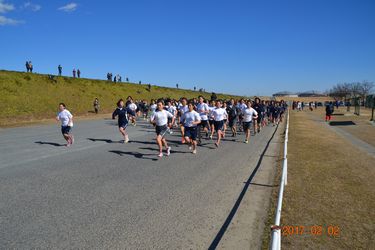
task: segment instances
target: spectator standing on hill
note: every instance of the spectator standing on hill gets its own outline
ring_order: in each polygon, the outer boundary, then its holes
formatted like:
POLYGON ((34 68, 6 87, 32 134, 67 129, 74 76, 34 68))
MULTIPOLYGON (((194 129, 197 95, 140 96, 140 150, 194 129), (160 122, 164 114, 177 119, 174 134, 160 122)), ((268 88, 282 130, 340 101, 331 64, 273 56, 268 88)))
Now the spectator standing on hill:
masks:
POLYGON ((217 95, 213 92, 211 96, 211 100, 216 101, 217 99, 217 95))
POLYGON ((29 63, 29 70, 32 74, 33 70, 33 65, 31 61, 29 61, 28 65, 29 63))
POLYGON ((151 91, 151 84, 148 84, 148 90, 151 91))
POLYGON ((113 82, 117 82, 117 77, 115 76, 113 80, 113 82))
POLYGON ((31 71, 30 70, 29 63, 27 60, 25 64, 27 72, 31 71))
POLYGON ((129 82, 129 78, 127 76, 126 78, 126 82, 129 82))
POLYGON ((60 65, 58 65, 58 75, 61 76, 62 74, 62 66, 60 65))
POLYGON ((178 89, 179 88, 179 84, 176 84, 176 88, 178 89))
POLYGON ((99 106, 99 102, 98 98, 95 98, 93 105, 94 107, 95 113, 98 114, 99 108, 100 104, 99 106))
POLYGON ((80 78, 81 72, 78 68, 77 70, 77 74, 78 78, 80 78))
POLYGON ((74 67, 73 72, 73 78, 76 78, 76 69, 74 67))
POLYGON ((122 82, 122 78, 119 74, 118 78, 118 82, 122 82))

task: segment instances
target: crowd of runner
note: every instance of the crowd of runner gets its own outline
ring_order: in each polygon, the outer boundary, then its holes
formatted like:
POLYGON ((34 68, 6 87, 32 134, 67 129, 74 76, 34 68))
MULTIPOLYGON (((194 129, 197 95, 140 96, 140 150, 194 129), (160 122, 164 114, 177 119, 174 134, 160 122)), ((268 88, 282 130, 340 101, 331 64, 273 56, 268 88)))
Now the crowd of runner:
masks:
MULTIPOLYGON (((208 140, 215 140, 214 145, 219 148, 222 138, 225 138, 228 130, 228 136, 237 137, 239 131, 244 133, 244 143, 249 144, 252 129, 254 135, 261 132, 262 128, 268 125, 276 125, 280 122, 282 122, 287 106, 284 101, 268 101, 257 98, 253 100, 247 100, 243 99, 237 100, 233 99, 227 100, 208 100, 201 96, 193 99, 181 98, 180 100, 168 99, 163 99, 153 100, 149 103, 145 100, 135 100, 130 96, 125 100, 121 99, 117 102, 117 106, 112 115, 112 119, 118 119, 118 123, 119 131, 123 139, 121 142, 125 143, 129 142, 129 136, 126 129, 129 124, 136 126, 137 119, 142 119, 147 120, 154 126, 156 134, 156 141, 159 148, 159 157, 164 157, 163 148, 166 155, 170 155, 171 149, 167 141, 167 135, 177 132, 181 134, 181 144, 187 144, 192 153, 196 155, 198 146, 201 144, 203 139, 208 140)), ((62 129, 62 133, 69 147, 74 143, 74 138, 71 132, 73 125, 73 116, 66 108, 64 103, 60 103, 59 107, 60 111, 56 119, 61 121, 62 129)), ((97 113, 98 103, 97 98, 93 103, 97 113)))

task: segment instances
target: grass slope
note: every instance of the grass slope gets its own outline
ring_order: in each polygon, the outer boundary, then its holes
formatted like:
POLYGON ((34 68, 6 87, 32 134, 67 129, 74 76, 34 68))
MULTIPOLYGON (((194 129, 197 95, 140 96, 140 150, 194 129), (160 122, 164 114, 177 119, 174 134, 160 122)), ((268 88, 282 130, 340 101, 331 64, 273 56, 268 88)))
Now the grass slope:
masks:
MULTIPOLYGON (((54 117, 57 111, 57 106, 59 102, 64 102, 69 110, 75 115, 86 115, 93 109, 92 104, 95 97, 99 97, 102 113, 107 113, 113 110, 118 99, 125 98, 130 95, 135 99, 144 99, 149 100, 162 97, 179 98, 183 96, 189 98, 197 97, 200 93, 208 99, 211 94, 188 90, 154 86, 148 92, 148 86, 130 83, 115 83, 102 80, 84 79, 76 79, 69 77, 56 77, 56 82, 50 80, 47 75, 0 70, 0 126, 5 126, 29 122, 54 117)), ((237 96, 217 94, 218 98, 225 99, 237 96)))

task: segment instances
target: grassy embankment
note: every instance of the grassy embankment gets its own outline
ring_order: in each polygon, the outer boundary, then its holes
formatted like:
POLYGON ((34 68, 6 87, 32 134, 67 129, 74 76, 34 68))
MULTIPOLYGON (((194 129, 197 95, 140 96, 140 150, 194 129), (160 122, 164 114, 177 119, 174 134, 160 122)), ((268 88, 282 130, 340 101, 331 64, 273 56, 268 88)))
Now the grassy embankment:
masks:
MULTIPOLYGON (((7 71, 0 70, 0 126, 5 126, 25 124, 36 122, 54 117, 57 111, 58 102, 64 102, 69 110, 76 116, 93 116, 92 111, 93 109, 92 104, 96 96, 100 99, 101 113, 108 113, 113 111, 115 104, 119 98, 126 98, 130 95, 135 99, 145 99, 149 101, 156 98, 166 97, 178 99, 182 97, 193 98, 201 94, 207 98, 212 94, 188 90, 154 86, 148 92, 148 86, 130 83, 115 83, 102 80, 84 79, 74 79, 70 77, 55 77, 56 81, 51 81, 47 75, 7 71)), ((225 99, 236 96, 217 94, 218 98, 225 99)))
MULTIPOLYGON (((294 226, 283 231, 282 242, 282 248, 289 249, 370 249, 375 245, 375 239, 373 233, 375 229, 374 218, 375 196, 373 181, 375 177, 374 158, 356 148, 347 140, 339 136, 322 122, 318 122, 315 116, 306 112, 291 112, 288 151, 288 184, 285 189, 281 221, 282 226, 294 226), (298 226, 299 233, 295 230, 298 226), (305 233, 300 233, 303 228, 305 233)), ((273 203, 271 208, 269 224, 273 223, 274 218, 275 202, 277 195, 278 186, 274 192, 273 203)), ((263 248, 267 250, 268 238, 264 242, 263 248)))

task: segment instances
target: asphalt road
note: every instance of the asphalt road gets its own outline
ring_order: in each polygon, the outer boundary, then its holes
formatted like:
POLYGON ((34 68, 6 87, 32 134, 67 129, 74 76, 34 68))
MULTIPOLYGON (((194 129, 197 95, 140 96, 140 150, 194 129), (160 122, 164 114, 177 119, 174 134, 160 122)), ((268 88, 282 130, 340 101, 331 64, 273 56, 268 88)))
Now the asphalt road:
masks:
MULTIPOLYGON (((220 231, 225 234, 222 227, 244 188, 244 184, 259 165, 260 158, 268 142, 274 133, 275 127, 267 127, 258 135, 252 137, 249 145, 243 143, 244 135, 239 135, 236 141, 228 137, 217 150, 211 140, 205 140, 196 155, 191 154, 186 146, 179 143, 178 133, 168 136, 172 149, 172 155, 159 160, 152 127, 141 121, 137 127, 129 127, 130 143, 126 144, 118 143, 121 138, 114 120, 78 121, 74 128, 76 144, 69 148, 63 146, 64 142, 58 125, 50 125, 5 129, 0 130, 0 248, 8 249, 53 248, 140 249, 207 249, 220 231)), ((262 199, 269 200, 267 192, 262 199)), ((253 192, 250 186, 248 193, 253 192)))

